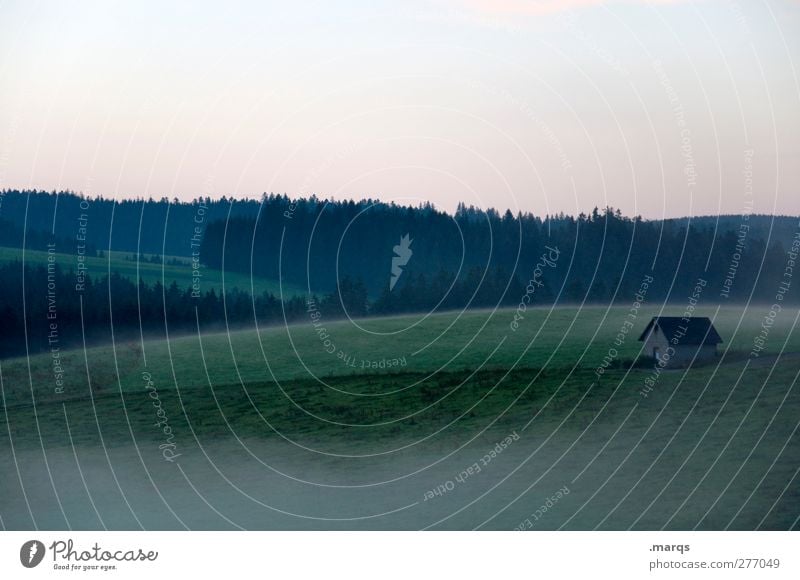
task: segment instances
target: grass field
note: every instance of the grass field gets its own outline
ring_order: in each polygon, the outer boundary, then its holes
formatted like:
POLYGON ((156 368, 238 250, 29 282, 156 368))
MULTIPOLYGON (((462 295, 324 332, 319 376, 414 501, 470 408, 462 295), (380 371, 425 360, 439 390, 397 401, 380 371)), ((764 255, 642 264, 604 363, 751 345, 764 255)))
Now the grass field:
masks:
MULTIPOLYGON (((439 314, 427 317, 405 316, 349 321, 326 321, 323 312, 315 327, 310 316, 305 323, 254 330, 183 335, 166 340, 144 340, 62 353, 66 397, 86 395, 87 363, 94 393, 140 390, 142 371, 147 370, 163 388, 194 389, 215 386, 310 378, 372 376, 381 377, 381 390, 386 378, 399 373, 429 373, 480 370, 541 369, 546 373, 593 372, 613 348, 617 349, 616 363, 631 362, 641 354, 638 335, 655 312, 642 312, 621 347, 613 342, 626 318, 627 309, 590 307, 531 310, 515 332, 509 328, 514 312, 506 310, 439 314)), ((738 308, 697 311, 698 315, 710 315, 724 340, 719 352, 727 352, 726 362, 748 356, 768 308, 756 305, 745 312, 738 308)), ((800 352, 800 333, 792 331, 795 316, 787 311, 775 322, 762 356, 800 352)), ((30 401, 28 361, 23 358, 3 362, 3 373, 7 382, 25 387, 6 394, 8 404, 30 401)), ((53 390, 50 353, 30 357, 32 384, 39 402, 46 401, 53 390)), ((665 309, 663 315, 681 314, 676 309, 665 309)), ((397 389, 383 389, 387 396, 397 389)))
MULTIPOLYGON (((193 277, 191 262, 188 258, 168 256, 164 257, 165 263, 138 262, 129 259, 133 254, 129 252, 106 252, 106 257, 86 257, 87 273, 94 278, 100 278, 108 274, 109 270, 134 281, 140 279, 150 285, 158 281, 168 286, 174 281, 182 289, 191 287, 193 277), (174 260, 180 261, 180 264, 166 263, 174 260)), ((218 293, 222 288, 222 271, 202 267, 202 288, 204 292, 213 289, 218 293)), ((225 272, 225 288, 230 289, 236 288, 249 292, 251 291, 251 276, 234 272, 225 272)), ((281 289, 278 283, 272 280, 255 277, 252 281, 252 286, 257 294, 267 291, 279 297, 281 289)), ((26 250, 24 258, 26 263, 33 265, 47 265, 48 256, 46 251, 26 250)), ((16 260, 22 260, 22 250, 15 248, 0 247, 0 264, 16 260)), ((56 263, 65 270, 76 269, 76 260, 74 254, 56 253, 56 263)), ((283 283, 283 296, 289 296, 306 293, 306 289, 290 284, 283 283)))
POLYGON ((768 308, 756 306, 695 312, 712 317, 725 342, 713 363, 660 373, 646 397, 641 388, 655 370, 645 362, 633 367, 641 344, 636 339, 654 311, 640 312, 621 346, 614 341, 629 311, 622 308, 569 308, 529 310, 517 331, 510 330, 513 311, 453 313, 365 320, 330 322, 323 317, 285 328, 205 334, 72 351, 61 356, 65 382, 64 394, 54 392, 51 355, 3 361, 2 456, 20 471, 6 473, 0 513, 7 527, 199 528, 228 527, 298 529, 422 528, 668 529, 786 529, 796 525, 800 509, 798 425, 800 340, 795 329, 797 311, 786 310, 776 319, 761 357, 748 356, 768 308), (165 461, 158 447, 165 440, 154 409, 154 390, 181 456, 176 463, 165 461), (617 349, 610 366, 600 377, 595 372, 612 347, 617 349), (543 513, 538 508, 566 486, 570 491, 543 513), (513 433, 517 438, 493 457, 490 451, 513 433), (24 495, 17 479, 28 482, 24 495))

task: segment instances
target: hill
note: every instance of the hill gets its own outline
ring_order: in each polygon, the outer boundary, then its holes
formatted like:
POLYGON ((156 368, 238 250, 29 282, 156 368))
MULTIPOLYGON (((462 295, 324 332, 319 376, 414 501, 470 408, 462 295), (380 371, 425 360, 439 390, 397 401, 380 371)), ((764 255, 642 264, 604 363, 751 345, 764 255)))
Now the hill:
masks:
MULTIPOLYGON (((83 261, 86 267, 86 274, 98 280, 112 272, 134 282, 141 280, 150 285, 159 282, 167 286, 175 282, 182 289, 191 288, 196 274, 192 261, 188 258, 176 256, 140 256, 138 260, 136 255, 124 252, 104 252, 103 256, 87 256, 83 261)), ((258 294, 266 292, 276 295, 293 296, 307 294, 305 289, 293 284, 280 284, 276 281, 254 276, 250 276, 236 272, 225 272, 224 277, 224 286, 230 290, 235 288, 258 294)), ((50 253, 39 250, 25 250, 24 262, 30 265, 48 265, 48 255, 53 255, 53 261, 65 270, 75 270, 78 263, 74 254, 60 252, 50 253)), ((223 272, 200 265, 199 271, 202 291, 213 290, 219 294, 223 289, 223 272)), ((0 265, 23 260, 22 250, 18 248, 0 247, 0 265)))
POLYGON ((747 356, 766 311, 757 305, 749 310, 707 310, 725 340, 719 364, 661 373, 646 397, 641 388, 653 374, 653 365, 629 366, 639 349, 635 337, 654 311, 643 311, 622 346, 615 344, 628 310, 595 308, 531 311, 516 335, 507 329, 514 311, 455 313, 358 321, 365 332, 346 322, 314 327, 312 322, 254 332, 211 334, 64 353, 65 393, 53 393, 52 357, 42 356, 25 359, 0 363, 5 408, 0 417, 0 453, 6 465, 24 464, 25 499, 16 485, 6 486, 5 527, 90 528, 100 522, 112 529, 158 528, 349 529, 487 528, 582 529, 788 529, 796 520, 798 494, 791 484, 797 464, 798 342, 791 313, 776 319, 763 355, 753 360, 747 356), (596 372, 613 347, 619 353, 598 378, 596 372), (557 509, 538 509, 560 489, 557 509), (48 468, 60 495, 56 499, 48 483, 48 468), (362 359, 377 363, 360 369, 362 359))

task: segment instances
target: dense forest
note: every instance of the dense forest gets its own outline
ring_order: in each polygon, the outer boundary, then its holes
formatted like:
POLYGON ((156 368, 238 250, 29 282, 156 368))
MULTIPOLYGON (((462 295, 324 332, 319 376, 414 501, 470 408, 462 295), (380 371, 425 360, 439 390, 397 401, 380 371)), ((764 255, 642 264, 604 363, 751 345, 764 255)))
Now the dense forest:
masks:
POLYGON ((241 215, 256 216, 261 200, 244 200, 199 198, 191 202, 180 202, 176 199, 134 199, 116 200, 99 197, 90 198, 70 192, 52 192, 7 190, 0 192, 0 219, 15 224, 20 231, 52 233, 56 238, 74 240, 78 221, 85 215, 86 221, 86 243, 99 251, 109 249, 149 254, 191 256, 191 242, 196 226, 203 228, 210 221, 241 215))
POLYGON ((291 202, 283 197, 265 198, 258 218, 240 217, 208 224, 200 253, 207 266, 283 280, 329 292, 345 277, 362 282, 383 311, 424 310, 441 302, 448 308, 468 305, 473 294, 481 305, 517 300, 542 256, 555 249, 559 259, 542 278, 537 298, 547 303, 557 297, 562 302, 627 300, 646 274, 656 278, 649 295, 658 300, 683 301, 699 277, 705 280, 715 296, 728 301, 772 301, 787 264, 787 254, 800 240, 798 218, 775 218, 780 226, 765 230, 763 217, 739 216, 738 220, 726 219, 726 228, 717 228, 711 220, 701 220, 696 224, 682 220, 654 221, 626 217, 610 208, 576 216, 539 217, 529 214, 498 213, 460 205, 453 216, 427 205, 415 208, 375 203, 370 201, 334 203, 312 199, 291 202), (406 234, 410 239, 410 255, 397 286, 389 293, 391 265, 395 247, 406 234))
POLYGON ((129 340, 141 337, 166 337, 166 333, 181 334, 224 328, 226 324, 234 328, 253 325, 255 320, 264 325, 294 320, 306 312, 305 298, 297 297, 282 302, 268 293, 252 298, 250 294, 234 288, 226 293, 224 298, 211 289, 194 298, 190 288, 179 288, 175 283, 166 287, 157 282, 149 285, 113 274, 96 280, 87 275, 79 285, 74 271, 64 271, 58 266, 23 266, 19 260, 0 265, 0 279, 4 288, 0 295, 0 358, 57 349, 82 346, 84 339, 87 344, 111 343, 113 322, 114 340, 129 340))
MULTIPOLYGON (((81 249, 89 255, 101 255, 106 249, 129 251, 143 260, 146 251, 171 264, 170 255, 189 257, 204 267, 287 281, 305 288, 329 318, 419 311, 506 306, 581 303, 630 303, 645 276, 652 277, 647 300, 685 303, 700 278, 705 284, 702 301, 710 305, 731 302, 774 302, 777 292, 789 303, 800 302, 800 283, 791 284, 791 270, 800 248, 800 222, 791 217, 743 216, 655 221, 626 216, 609 208, 575 216, 546 216, 485 210, 460 205, 453 215, 428 206, 406 207, 369 200, 338 202, 270 195, 257 201, 197 200, 190 202, 88 199, 70 193, 16 192, 0 192, 0 246, 43 250, 55 243, 61 253, 81 249)), ((111 340, 112 324, 116 339, 189 332, 214 328, 283 323, 306 316, 306 297, 279 298, 267 293, 255 296, 233 287, 223 295, 210 290, 146 283, 114 274, 95 279, 59 267, 57 263, 36 266, 8 260, 0 265, 0 358, 52 349, 54 332, 61 347, 111 340)))

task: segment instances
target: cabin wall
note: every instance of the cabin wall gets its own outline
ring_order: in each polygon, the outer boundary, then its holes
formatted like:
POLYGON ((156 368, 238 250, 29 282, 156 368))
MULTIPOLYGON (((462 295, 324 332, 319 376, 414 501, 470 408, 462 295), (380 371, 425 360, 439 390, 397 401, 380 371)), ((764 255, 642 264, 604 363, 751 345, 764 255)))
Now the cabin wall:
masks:
POLYGON ((666 352, 670 345, 668 340, 661 331, 656 328, 649 333, 644 342, 645 346, 644 353, 647 356, 655 358, 654 353, 654 348, 658 348, 660 354, 662 355, 666 352))
POLYGON ((669 367, 685 367, 691 364, 693 360, 697 363, 714 359, 716 355, 716 345, 679 345, 674 348, 674 352, 669 362, 669 367))
MULTIPOLYGON (((692 362, 706 362, 715 358, 717 353, 716 345, 678 345, 671 348, 668 362, 664 366, 667 368, 677 368, 689 366, 692 362)), ((653 348, 658 346, 660 356, 664 356, 671 346, 664 336, 656 334, 649 336, 645 342, 646 352, 647 356, 653 356, 653 348)))
POLYGON ((644 340, 644 355, 661 360, 669 350, 669 358, 663 366, 667 368, 676 368, 685 367, 691 364, 693 360, 697 362, 706 362, 717 357, 717 346, 713 344, 706 345, 688 344, 672 345, 668 336, 658 327, 654 326, 644 340), (656 348, 658 349, 658 357, 653 353, 656 348))

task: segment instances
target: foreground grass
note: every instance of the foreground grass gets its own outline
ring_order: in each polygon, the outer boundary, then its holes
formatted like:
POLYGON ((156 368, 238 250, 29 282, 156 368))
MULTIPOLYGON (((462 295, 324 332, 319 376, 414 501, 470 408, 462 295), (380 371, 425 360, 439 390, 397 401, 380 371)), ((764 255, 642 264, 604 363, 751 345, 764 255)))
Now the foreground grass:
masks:
POLYGON ((124 444, 161 436, 154 423, 153 396, 157 396, 172 422, 197 439, 223 437, 298 437, 318 441, 392 441, 440 431, 459 432, 488 425, 526 423, 530 417, 560 419, 569 412, 572 426, 585 427, 604 409, 605 421, 676 388, 687 401, 705 391, 727 392, 731 387, 752 394, 765 381, 778 396, 792 386, 800 360, 800 343, 787 316, 776 321, 763 355, 748 361, 748 350, 759 330, 761 309, 708 311, 726 342, 717 360, 685 370, 658 373, 654 389, 645 389, 645 381, 654 377, 654 366, 641 357, 638 334, 651 316, 642 314, 622 346, 614 342, 626 309, 564 308, 530 311, 518 332, 509 332, 510 311, 436 314, 423 320, 408 316, 358 321, 362 328, 349 321, 291 326, 135 342, 61 353, 58 361, 64 371, 64 392, 54 390, 53 357, 49 354, 2 362, 2 397, 12 435, 18 444, 38 444, 40 434, 52 444, 67 444, 64 415, 79 418, 73 427, 72 439, 82 443, 124 444), (617 350, 611 364, 601 375, 597 372, 612 347, 617 350))
POLYGON ((54 393, 50 355, 1 362, 4 408, 0 414, 0 459, 12 467, 1 480, 7 492, 0 501, 3 523, 10 528, 209 528, 312 529, 515 528, 556 490, 568 485, 572 493, 535 526, 540 529, 660 529, 789 529, 800 513, 800 491, 792 485, 800 459, 798 440, 800 345, 793 330, 794 312, 785 311, 772 328, 764 355, 754 360, 747 356, 764 314, 760 306, 745 312, 731 308, 711 313, 729 351, 710 364, 660 373, 646 396, 641 392, 654 367, 630 367, 639 352, 638 334, 653 313, 642 313, 609 369, 599 377, 594 371, 609 351, 627 311, 567 308, 529 312, 518 332, 509 331, 510 311, 436 315, 418 323, 414 316, 358 321, 366 331, 346 322, 296 326, 129 343, 63 354, 67 382, 64 394, 54 393), (510 432, 520 439, 479 474, 435 502, 423 500, 425 494, 479 460, 510 432), (179 454, 179 466, 162 459, 166 423, 179 454), (337 521, 325 518, 390 512, 408 506, 388 518, 337 521))
MULTIPOLYGON (((508 310, 437 314, 426 318, 407 316, 357 321, 361 328, 351 321, 331 322, 322 317, 315 328, 311 318, 291 326, 231 332, 204 333, 161 340, 145 340, 64 352, 59 356, 65 380, 64 395, 54 392, 53 358, 49 353, 1 362, 6 405, 29 404, 88 396, 88 384, 96 394, 142 391, 142 373, 149 372, 158 389, 186 391, 233 385, 244 386, 301 379, 323 383, 327 377, 354 377, 373 374, 386 395, 396 390, 391 379, 381 378, 399 372, 430 376, 442 372, 536 369, 562 377, 577 371, 593 373, 614 348, 612 366, 625 367, 640 356, 641 343, 636 340, 654 312, 642 312, 622 344, 614 343, 628 310, 620 308, 562 308, 551 311, 544 309, 530 310, 517 331, 510 331, 509 323, 514 313, 508 310)), ((745 312, 738 308, 698 311, 712 317, 725 342, 719 348, 727 363, 747 357, 767 309, 756 305, 745 312)), ((788 310, 776 320, 761 358, 800 351, 800 334, 791 331, 795 315, 788 310)), ((361 379, 346 390, 357 396, 363 392, 361 379)))

